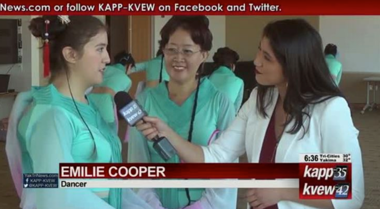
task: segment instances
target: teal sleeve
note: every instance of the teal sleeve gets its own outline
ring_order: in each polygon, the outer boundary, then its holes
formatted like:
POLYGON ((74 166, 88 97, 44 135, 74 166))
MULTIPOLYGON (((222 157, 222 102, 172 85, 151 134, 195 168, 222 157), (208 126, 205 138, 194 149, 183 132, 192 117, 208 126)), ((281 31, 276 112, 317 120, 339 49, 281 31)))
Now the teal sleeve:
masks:
POLYGON ((336 77, 335 80, 337 85, 339 86, 340 80, 341 80, 342 72, 342 64, 340 63, 338 63, 336 69, 335 71, 334 69, 334 76, 336 77))
POLYGON ((148 65, 147 63, 146 76, 146 80, 149 81, 159 80, 160 76, 160 72, 161 73, 163 73, 163 74, 162 79, 166 79, 163 77, 166 75, 163 72, 164 72, 166 72, 165 65, 166 64, 162 62, 162 57, 160 56, 161 57, 157 57, 149 61, 148 65), (163 67, 162 70, 162 72, 161 71, 161 66, 163 67))
POLYGON ((137 72, 143 71, 147 69, 148 65, 147 67, 149 61, 147 61, 145 62, 137 63, 136 62, 135 67, 134 66, 131 70, 132 73, 137 72))
POLYGON ((128 145, 128 162, 134 163, 132 162, 146 163, 150 162, 150 156, 149 152, 147 139, 134 127, 128 127, 128 136, 129 140, 128 145))
POLYGON ((130 90, 132 84, 131 80, 126 74, 122 75, 116 76, 111 79, 110 79, 105 82, 104 81, 104 86, 110 88, 116 93, 120 91, 129 91, 129 88, 130 90))
POLYGON ((115 124, 115 119, 114 100, 112 95, 105 93, 100 94, 98 93, 92 93, 88 95, 88 96, 96 107, 99 113, 105 121, 107 123, 108 123, 111 128, 114 129, 115 124))
POLYGON ((220 131, 221 132, 227 129, 230 124, 231 124, 235 117, 235 110, 234 106, 228 97, 221 93, 220 94, 220 108, 218 120, 217 127, 220 131))
POLYGON ((244 84, 245 83, 241 82, 241 86, 237 97, 234 104, 235 108, 235 114, 237 114, 241 106, 244 94, 244 84))
MULTIPOLYGON (((59 173, 59 163, 65 162, 70 163, 74 162, 71 152, 71 146, 74 135, 73 131, 74 129, 67 116, 62 110, 56 109, 51 109, 42 115, 35 124, 32 131, 30 141, 28 145, 28 150, 33 162, 33 168, 35 173, 59 173)), ((36 200, 36 208, 41 209, 50 209, 53 207, 60 206, 60 208, 102 209, 112 209, 112 207, 88 189, 61 189, 34 189, 36 200)))
POLYGON ((330 73, 336 77, 339 75, 342 69, 342 65, 339 63, 334 63, 331 67, 330 69, 330 73))
POLYGON ((116 65, 114 66, 107 66, 105 73, 104 79, 101 85, 109 88, 113 90, 115 93, 121 91, 129 91, 130 87, 131 87, 132 83, 131 79, 126 74, 124 68, 124 66, 120 65, 121 66, 116 65), (124 70, 120 70, 121 67, 124 70), (119 69, 114 69, 117 68, 119 69))

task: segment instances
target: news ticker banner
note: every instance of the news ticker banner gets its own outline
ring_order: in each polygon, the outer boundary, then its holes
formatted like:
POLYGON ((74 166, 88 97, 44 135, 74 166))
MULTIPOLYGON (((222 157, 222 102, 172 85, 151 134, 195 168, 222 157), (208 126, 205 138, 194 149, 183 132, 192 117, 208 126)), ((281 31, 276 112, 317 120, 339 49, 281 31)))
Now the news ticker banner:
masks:
POLYGON ((111 164, 97 163, 93 164, 63 163, 59 164, 59 174, 24 174, 24 188, 299 188, 300 199, 352 199, 351 188, 352 171, 350 155, 336 154, 308 154, 300 156, 300 163, 274 163, 268 164, 246 163, 199 163, 163 164, 145 163, 111 164))
POLYGON ((319 0, 310 1, 298 0, 238 0, 225 2, 214 0, 205 0, 201 1, 187 0, 180 1, 174 0, 157 1, 147 0, 143 1, 133 0, 132 1, 98 0, 59 1, 37 0, 31 1, 21 0, 17 1, 11 0, 3 0, 0 4, 0 15, 46 15, 50 14, 59 15, 201 15, 298 15, 380 15, 380 9, 379 11, 380 1, 366 0, 359 1, 347 0, 343 1, 319 0))

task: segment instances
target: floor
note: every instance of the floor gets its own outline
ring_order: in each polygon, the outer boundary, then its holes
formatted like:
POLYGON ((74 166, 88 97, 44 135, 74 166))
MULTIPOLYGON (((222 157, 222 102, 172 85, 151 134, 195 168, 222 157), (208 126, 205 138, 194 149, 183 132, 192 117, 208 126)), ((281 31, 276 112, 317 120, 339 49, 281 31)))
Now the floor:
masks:
MULTIPOLYGON (((355 125, 360 131, 360 142, 362 150, 365 175, 365 181, 366 197, 362 209, 380 209, 380 151, 380 110, 375 110, 372 112, 368 112, 363 115, 358 110, 353 111, 353 116, 355 125)), ((13 186, 5 154, 5 143, 0 141, 0 209, 17 209, 19 201, 13 186)), ((243 198, 244 192, 243 190, 239 190, 239 200, 237 208, 240 209, 245 209, 246 204, 243 198)), ((243 156, 240 162, 246 162, 243 156)))

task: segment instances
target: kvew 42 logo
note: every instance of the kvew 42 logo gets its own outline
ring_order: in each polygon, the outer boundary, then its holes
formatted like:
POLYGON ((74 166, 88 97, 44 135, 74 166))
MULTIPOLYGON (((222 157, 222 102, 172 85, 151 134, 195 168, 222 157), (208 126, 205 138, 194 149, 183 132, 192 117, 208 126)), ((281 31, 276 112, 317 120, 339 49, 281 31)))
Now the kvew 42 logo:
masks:
POLYGON ((349 191, 350 187, 350 185, 346 183, 343 183, 335 185, 310 185, 307 183, 305 183, 302 191, 302 195, 305 196, 326 196, 338 198, 348 198, 349 191))

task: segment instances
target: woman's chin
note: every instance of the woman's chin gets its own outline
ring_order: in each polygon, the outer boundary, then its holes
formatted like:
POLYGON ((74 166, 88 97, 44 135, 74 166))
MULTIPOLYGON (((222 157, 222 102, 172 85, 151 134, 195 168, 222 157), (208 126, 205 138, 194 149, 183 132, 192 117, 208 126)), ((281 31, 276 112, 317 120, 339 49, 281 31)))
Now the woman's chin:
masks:
POLYGON ((256 78, 257 83, 261 85, 262 86, 273 86, 273 83, 269 82, 268 80, 263 78, 262 75, 260 75, 256 74, 255 78, 256 78))
POLYGON ((184 72, 175 72, 177 73, 172 73, 170 76, 170 80, 172 80, 178 83, 182 83, 186 81, 187 79, 188 81, 188 75, 184 72))
POLYGON ((173 82, 174 81, 177 83, 188 83, 188 82, 193 80, 194 79, 187 77, 189 76, 181 76, 183 77, 179 77, 173 78, 173 82))
POLYGON ((102 83, 103 81, 103 75, 102 75, 98 77, 93 80, 92 85, 93 86, 94 85, 98 85, 102 83))

